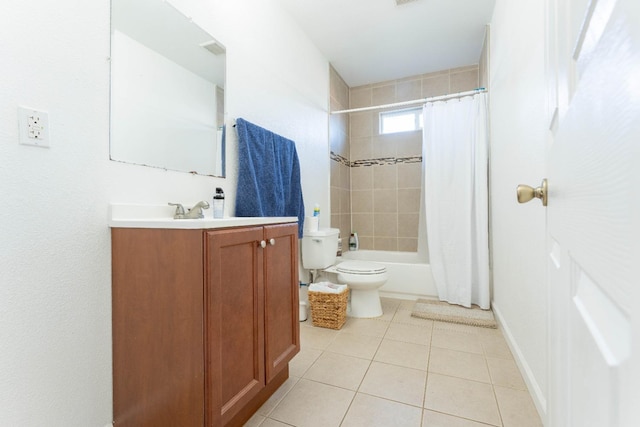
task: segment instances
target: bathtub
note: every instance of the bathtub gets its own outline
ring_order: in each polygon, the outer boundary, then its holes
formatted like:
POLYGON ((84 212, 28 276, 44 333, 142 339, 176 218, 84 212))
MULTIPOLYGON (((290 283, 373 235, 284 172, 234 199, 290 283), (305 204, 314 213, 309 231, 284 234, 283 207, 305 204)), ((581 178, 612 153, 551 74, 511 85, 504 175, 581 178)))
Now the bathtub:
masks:
POLYGON ((419 258, 418 253, 412 252, 378 251, 370 250, 344 251, 342 257, 338 257, 338 261, 352 260, 362 260, 378 262, 386 266, 389 277, 388 281, 380 289, 380 295, 386 297, 414 300, 418 298, 429 297, 437 297, 437 291, 431 271, 430 265, 419 258))

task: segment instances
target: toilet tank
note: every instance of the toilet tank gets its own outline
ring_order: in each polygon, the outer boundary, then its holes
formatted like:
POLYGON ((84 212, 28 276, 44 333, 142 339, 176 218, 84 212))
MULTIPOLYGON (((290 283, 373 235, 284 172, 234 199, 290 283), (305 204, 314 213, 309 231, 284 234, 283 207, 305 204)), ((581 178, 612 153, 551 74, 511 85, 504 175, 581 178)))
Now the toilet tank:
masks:
POLYGON ((302 254, 302 264, 305 269, 323 269, 335 264, 338 244, 339 229, 327 228, 329 229, 320 229, 316 231, 304 231, 301 250, 302 254))

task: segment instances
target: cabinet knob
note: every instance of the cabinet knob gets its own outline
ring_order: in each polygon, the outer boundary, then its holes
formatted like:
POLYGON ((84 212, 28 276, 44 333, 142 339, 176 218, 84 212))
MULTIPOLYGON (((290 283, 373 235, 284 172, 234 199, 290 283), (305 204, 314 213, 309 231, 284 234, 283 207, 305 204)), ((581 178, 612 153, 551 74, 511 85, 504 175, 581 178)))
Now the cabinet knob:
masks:
POLYGON ((270 245, 273 246, 274 246, 276 242, 274 238, 271 238, 269 241, 270 245))
POLYGON ((268 245, 267 244, 265 240, 261 240, 263 241, 259 241, 261 242, 259 243, 260 247, 264 248, 268 245))

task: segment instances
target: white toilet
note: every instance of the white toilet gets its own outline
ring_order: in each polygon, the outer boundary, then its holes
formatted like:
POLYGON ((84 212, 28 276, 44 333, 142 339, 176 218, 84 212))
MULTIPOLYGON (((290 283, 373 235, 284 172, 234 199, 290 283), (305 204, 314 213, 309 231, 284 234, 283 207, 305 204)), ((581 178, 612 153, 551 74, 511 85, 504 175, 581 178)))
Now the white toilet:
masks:
POLYGON ((336 273, 338 283, 347 284, 350 289, 350 302, 347 314, 351 317, 364 318, 378 317, 383 315, 378 289, 389 279, 385 266, 379 263, 364 261, 345 261, 335 265, 339 230, 330 228, 313 231, 304 230, 301 249, 303 268, 311 270, 320 270, 330 273, 336 273))

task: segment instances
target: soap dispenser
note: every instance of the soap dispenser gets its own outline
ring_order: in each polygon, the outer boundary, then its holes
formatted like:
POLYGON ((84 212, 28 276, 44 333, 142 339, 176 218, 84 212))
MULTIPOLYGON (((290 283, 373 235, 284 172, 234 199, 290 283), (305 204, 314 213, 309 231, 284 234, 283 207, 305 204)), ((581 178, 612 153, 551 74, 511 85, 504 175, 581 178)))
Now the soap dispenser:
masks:
POLYGON ((224 214, 224 202, 225 196, 222 188, 216 187, 216 192, 213 198, 213 218, 218 219, 223 218, 224 214))

